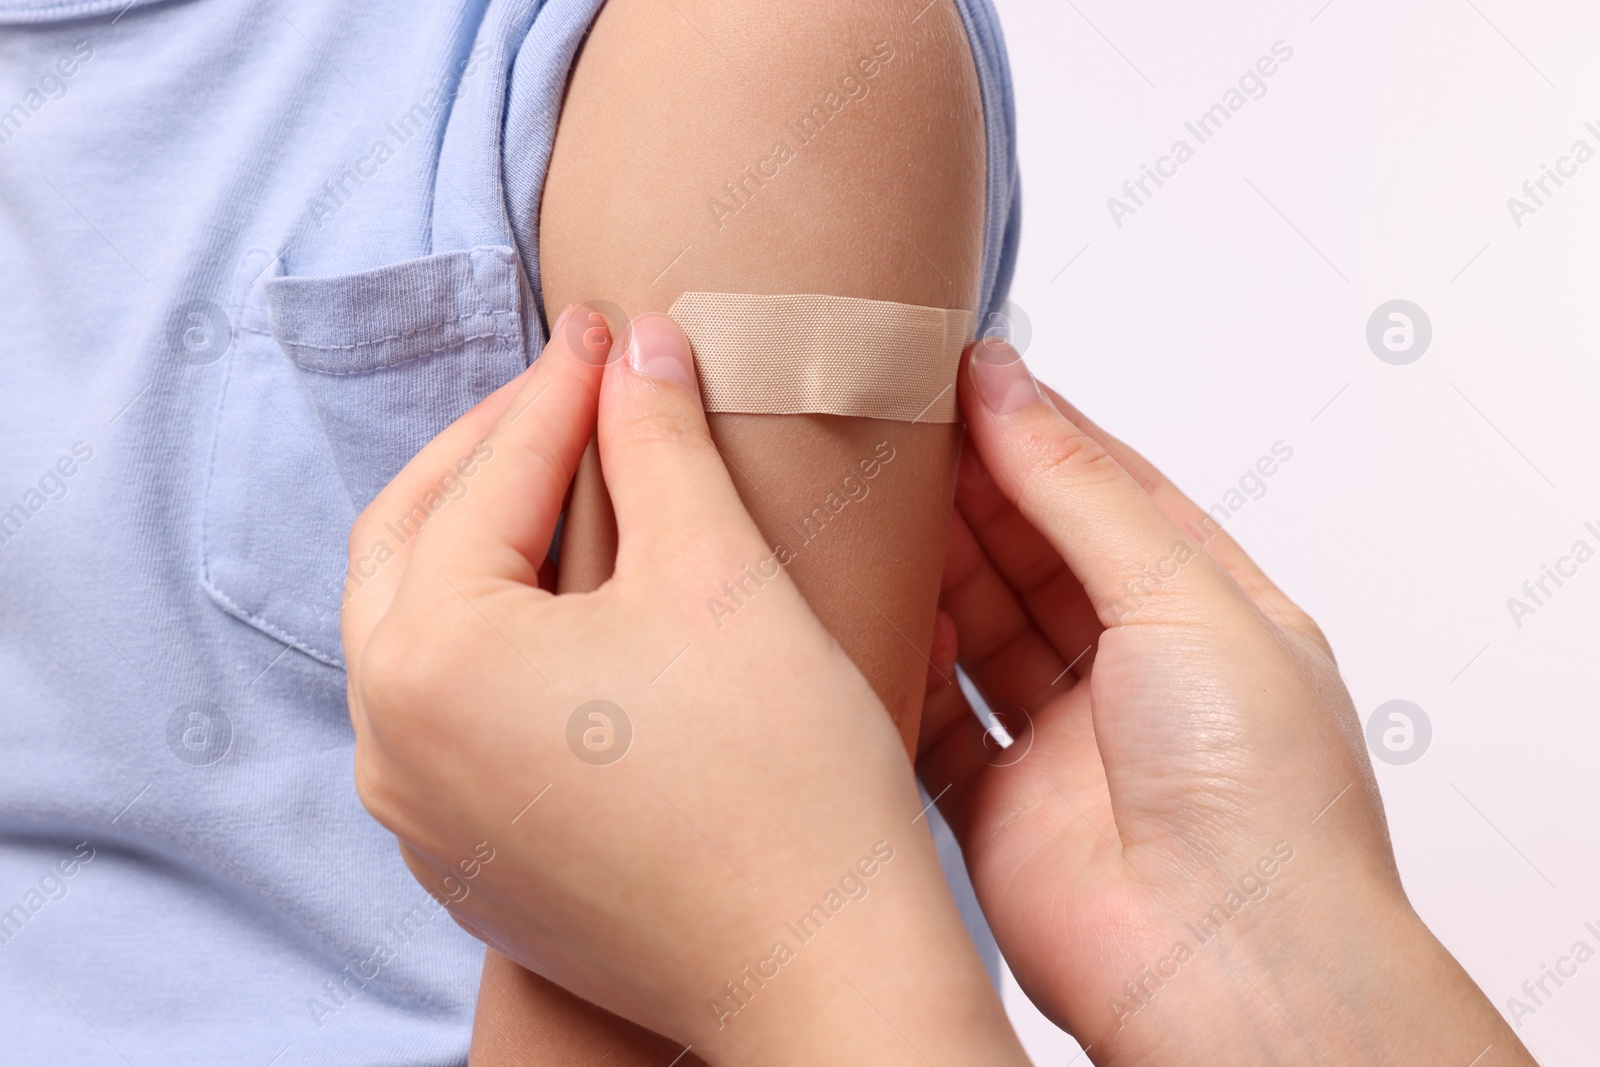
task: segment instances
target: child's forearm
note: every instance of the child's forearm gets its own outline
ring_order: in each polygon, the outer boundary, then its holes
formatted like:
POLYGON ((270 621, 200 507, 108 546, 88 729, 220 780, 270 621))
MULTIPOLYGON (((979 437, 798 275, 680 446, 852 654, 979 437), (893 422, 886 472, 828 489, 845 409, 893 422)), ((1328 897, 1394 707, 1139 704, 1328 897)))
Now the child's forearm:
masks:
MULTIPOLYGON (((533 1065, 605 1062, 606 1067, 662 1067, 682 1050, 673 1043, 574 996, 490 949, 486 956, 479 995, 470 1056, 472 1067, 525 1067, 533 1065)), ((701 1061, 691 1053, 676 1062, 675 1067, 699 1067, 701 1061)))

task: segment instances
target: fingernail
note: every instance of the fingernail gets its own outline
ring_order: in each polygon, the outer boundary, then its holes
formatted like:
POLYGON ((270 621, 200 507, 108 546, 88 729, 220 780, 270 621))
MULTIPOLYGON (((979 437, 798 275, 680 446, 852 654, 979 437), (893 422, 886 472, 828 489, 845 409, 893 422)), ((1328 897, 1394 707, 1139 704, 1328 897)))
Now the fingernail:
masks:
POLYGON ((663 313, 651 312, 637 317, 630 323, 627 356, 629 366, 636 372, 649 378, 673 382, 691 388, 696 387, 692 353, 686 337, 676 323, 663 313))
POLYGON ((562 327, 576 304, 568 304, 554 322, 551 327, 549 335, 553 338, 559 334, 562 327))
POLYGON ((971 352, 970 363, 975 385, 985 404, 996 414, 1009 414, 1042 400, 1043 396, 1035 380, 1015 348, 1006 342, 986 338, 980 340, 971 352))

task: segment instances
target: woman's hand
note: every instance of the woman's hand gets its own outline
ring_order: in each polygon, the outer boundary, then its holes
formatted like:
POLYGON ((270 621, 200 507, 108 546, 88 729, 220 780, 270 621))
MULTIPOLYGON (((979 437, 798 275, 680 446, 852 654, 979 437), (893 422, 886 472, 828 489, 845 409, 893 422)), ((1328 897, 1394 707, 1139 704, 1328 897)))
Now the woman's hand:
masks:
POLYGON ((921 1063, 921 1050, 964 1063, 1025 1063, 948 896, 898 736, 870 687, 809 610, 749 518, 707 434, 687 341, 668 317, 650 314, 634 322, 626 360, 608 361, 610 338, 562 328, 532 369, 433 441, 358 520, 351 544, 364 545, 379 524, 420 513, 422 532, 346 601, 343 618, 359 790, 370 811, 399 837, 408 865, 463 925, 516 961, 597 1004, 688 1045, 710 1063, 921 1063), (553 596, 538 583, 571 477, 596 422, 600 449, 620 534, 615 576, 595 593, 553 596), (726 582, 742 590, 736 614, 707 609, 728 598, 726 582))
POLYGON ((981 902, 1010 965, 1035 1003, 1088 1046, 1099 1064, 1531 1064, 1502 1019, 1413 913, 1401 887, 1358 720, 1323 635, 1205 514, 1142 460, 1061 401, 1045 399, 1013 349, 979 344, 960 385, 969 431, 941 607, 953 620, 960 661, 1015 740, 1004 750, 973 719, 956 685, 936 687, 927 708, 919 770, 961 839, 981 902))

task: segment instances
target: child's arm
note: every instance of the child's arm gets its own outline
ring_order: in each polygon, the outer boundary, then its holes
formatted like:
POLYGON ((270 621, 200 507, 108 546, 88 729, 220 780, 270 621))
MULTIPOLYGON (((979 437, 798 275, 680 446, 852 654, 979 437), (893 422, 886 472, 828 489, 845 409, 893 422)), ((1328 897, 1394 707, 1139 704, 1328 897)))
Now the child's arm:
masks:
POLYGON ((702 1067, 703 1062, 691 1052, 674 1062, 682 1047, 576 997, 491 949, 487 954, 481 982, 470 1057, 471 1067, 532 1067, 536 1065, 592 1064, 602 1067, 702 1067))
MULTIPOLYGON (((913 22, 925 2, 812 5, 674 0, 612 0, 600 17, 575 71, 559 129, 541 214, 543 288, 551 319, 570 302, 608 302, 628 315, 666 310, 683 291, 837 295, 972 311, 978 298, 985 188, 981 100, 966 35, 953 4, 940 0, 913 22), (824 125, 800 119, 837 104, 824 125)), ((959 433, 953 425, 807 415, 713 414, 710 425, 747 505, 770 541, 784 541, 797 555, 788 571, 890 708, 909 742, 917 732, 959 433), (894 457, 870 484, 870 494, 807 530, 801 520, 840 489, 841 477, 886 441, 894 457)), ((590 537, 575 515, 564 543, 574 552, 590 537)), ((595 583, 609 574, 609 560, 584 559, 595 583)))
MULTIPOLYGON (((563 111, 541 212, 542 287, 551 320, 569 303, 586 302, 630 315, 667 309, 682 292, 829 294, 951 309, 976 309, 983 244, 985 153, 981 100, 966 33, 950 0, 791 6, 759 0, 609 0, 580 56, 563 111)), ((745 502, 770 541, 784 541, 796 556, 786 569, 894 715, 908 746, 914 745, 924 689, 959 437, 957 426, 810 415, 714 414, 709 422, 745 502), (847 469, 886 455, 869 493, 807 528, 803 520, 837 491, 847 469)), ((491 953, 484 977, 473 1063, 578 1062, 605 1054, 607 1067, 668 1063, 680 1050, 583 1004, 491 953)), ((592 449, 575 489, 562 541, 562 588, 592 588, 609 576, 614 536, 592 449)))

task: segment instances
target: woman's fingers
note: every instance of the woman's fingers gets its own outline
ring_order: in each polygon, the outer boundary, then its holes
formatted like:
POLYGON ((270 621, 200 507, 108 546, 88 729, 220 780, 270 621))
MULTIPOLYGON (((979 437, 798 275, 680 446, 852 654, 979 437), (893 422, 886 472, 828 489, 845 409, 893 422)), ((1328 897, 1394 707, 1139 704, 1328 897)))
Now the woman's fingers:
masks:
POLYGON ((1266 614, 1283 624, 1292 627, 1317 644, 1331 656, 1331 648, 1316 623, 1273 582, 1216 520, 1164 476, 1161 471, 1135 450, 1107 432, 1048 385, 1043 390, 1059 411, 1108 451, 1139 483, 1163 512, 1226 570, 1266 614))
MULTIPOLYGON (((411 568, 423 580, 448 572, 454 576, 469 571, 483 578, 509 580, 537 590, 539 566, 545 561, 568 488, 593 428, 603 364, 588 349, 574 350, 571 330, 553 329, 550 342, 476 452, 479 467, 458 499, 441 502, 417 544, 411 568)), ((568 315, 585 311, 576 307, 568 315)))
POLYGON ((1008 345, 979 344, 972 349, 959 387, 970 439, 1003 493, 1067 563, 1105 626, 1197 622, 1243 602, 1243 595, 1218 564, 1198 550, 1103 446, 1046 401, 1018 354, 1008 345))
POLYGON ((952 516, 940 597, 941 609, 952 617, 959 638, 959 663, 991 704, 1033 708, 1055 694, 1069 690, 1076 680, 1070 669, 1098 636, 1099 626, 1091 612, 1084 621, 1085 633, 1061 646, 1042 631, 1006 578, 996 570, 964 518, 958 512, 952 516))
MULTIPOLYGON (((1018 511, 986 469, 973 446, 963 448, 957 483, 957 515, 963 527, 959 533, 972 543, 972 554, 984 561, 984 570, 995 577, 1008 596, 1014 597, 1042 635, 1071 666, 1076 677, 1085 676, 1094 659, 1093 647, 1103 628, 1080 583, 1052 544, 1018 511)), ((977 623, 968 612, 963 627, 977 623)))
POLYGON ((711 438, 700 395, 691 346, 680 327, 664 313, 646 313, 629 324, 626 354, 606 371, 599 420, 599 443, 602 466, 616 516, 618 535, 616 576, 625 581, 631 572, 650 576, 651 580, 690 573, 683 560, 709 544, 735 543, 755 549, 761 539, 711 438))
POLYGON ((986 556, 961 514, 953 516, 942 589, 940 619, 954 625, 960 664, 1002 724, 1022 748, 1002 751, 993 735, 974 716, 958 685, 931 689, 925 702, 918 758, 919 772, 931 793, 950 785, 945 811, 962 810, 967 787, 986 764, 1007 769, 1023 757, 1033 741, 1032 732, 1042 713, 1060 715, 1064 706, 1054 703, 1073 689, 1100 629, 1091 612, 1085 612, 1086 646, 1079 652, 1077 665, 1067 661, 1039 629, 1011 587, 986 556))
POLYGON ((413 458, 358 517, 349 537, 349 559, 341 621, 347 648, 364 645, 366 636, 391 605, 418 534, 433 515, 430 505, 463 493, 479 462, 473 454, 504 411, 522 389, 526 373, 500 387, 440 433, 413 458))

